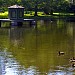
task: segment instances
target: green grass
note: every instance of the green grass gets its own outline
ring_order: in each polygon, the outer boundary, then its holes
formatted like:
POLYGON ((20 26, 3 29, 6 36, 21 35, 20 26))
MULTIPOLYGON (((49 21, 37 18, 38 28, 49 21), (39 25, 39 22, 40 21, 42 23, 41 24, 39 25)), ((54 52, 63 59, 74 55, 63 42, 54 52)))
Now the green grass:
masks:
MULTIPOLYGON (((59 13, 55 13, 54 11, 53 15, 74 15, 74 13, 61 13, 63 12, 59 13)), ((36 12, 32 11, 31 12, 27 12, 29 13, 23 15, 27 16, 34 16, 34 13, 36 12)), ((38 12, 38 16, 49 16, 51 15, 47 15, 43 12, 38 12)))
POLYGON ((3 13, 1 11, 0 13, 0 18, 8 18, 8 11, 7 11, 3 13))
POLYGON ((55 15, 65 15, 63 16, 68 15, 74 15, 74 13, 52 13, 55 15))
MULTIPOLYGON (((35 12, 33 11, 27 11, 27 14, 25 11, 24 16, 24 18, 28 18, 37 19, 45 19, 56 18, 60 18, 58 17, 63 18, 70 17, 74 17, 74 13, 53 13, 53 15, 47 15, 43 12, 38 12, 38 16, 34 16, 35 12)), ((1 19, 6 18, 8 18, 8 11, 7 11, 3 13, 1 11, 0 13, 0 17, 1 19)))

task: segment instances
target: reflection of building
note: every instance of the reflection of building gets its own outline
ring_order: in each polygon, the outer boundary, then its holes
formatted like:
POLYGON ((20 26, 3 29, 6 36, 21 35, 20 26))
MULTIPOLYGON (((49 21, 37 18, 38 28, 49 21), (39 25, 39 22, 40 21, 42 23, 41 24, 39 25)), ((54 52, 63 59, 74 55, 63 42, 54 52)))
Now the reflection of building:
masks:
POLYGON ((11 28, 9 31, 10 35, 9 33, 11 39, 21 40, 19 39, 22 37, 23 29, 19 28, 11 28))
POLYGON ((21 43, 23 34, 23 29, 19 28, 12 28, 9 30, 9 34, 10 40, 13 45, 13 46, 17 46, 21 43))

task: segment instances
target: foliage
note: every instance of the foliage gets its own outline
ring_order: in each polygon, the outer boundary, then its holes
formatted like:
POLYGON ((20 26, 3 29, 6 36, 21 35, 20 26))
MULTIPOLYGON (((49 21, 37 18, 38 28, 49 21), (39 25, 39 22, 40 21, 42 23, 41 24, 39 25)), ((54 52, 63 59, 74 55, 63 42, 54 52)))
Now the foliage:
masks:
POLYGON ((75 4, 69 3, 69 0, 7 0, 9 1, 5 0, 0 0, 0 11, 4 11, 3 12, 9 9, 6 8, 12 5, 16 5, 15 4, 21 5, 25 7, 25 11, 35 11, 34 15, 37 16, 38 16, 38 13, 36 12, 41 11, 42 11, 46 14, 49 15, 53 15, 53 12, 75 12, 75 10, 73 5, 75 4), (73 9, 74 9, 74 10, 70 10, 73 9))

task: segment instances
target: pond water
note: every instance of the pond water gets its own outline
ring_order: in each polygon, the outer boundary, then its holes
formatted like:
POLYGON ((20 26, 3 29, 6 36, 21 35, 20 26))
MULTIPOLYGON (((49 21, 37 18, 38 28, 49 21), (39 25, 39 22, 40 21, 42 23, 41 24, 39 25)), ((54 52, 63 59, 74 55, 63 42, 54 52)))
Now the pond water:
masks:
POLYGON ((30 25, 27 23, 26 22, 23 26, 25 27, 18 27, 4 28, 0 28, 0 75, 75 75, 75 67, 73 67, 71 62, 70 61, 71 58, 75 57, 75 39, 74 41, 75 35, 75 29, 74 22, 67 22, 60 19, 60 20, 55 21, 45 20, 41 20, 37 21, 37 27, 31 26, 33 27, 27 27, 30 25), (63 52, 63 54, 61 53, 58 52, 63 52))

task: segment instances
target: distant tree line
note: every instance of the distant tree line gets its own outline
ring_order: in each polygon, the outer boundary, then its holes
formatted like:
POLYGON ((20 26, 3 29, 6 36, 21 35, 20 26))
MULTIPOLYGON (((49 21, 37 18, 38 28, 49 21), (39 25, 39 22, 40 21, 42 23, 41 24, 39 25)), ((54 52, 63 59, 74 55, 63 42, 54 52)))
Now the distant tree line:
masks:
POLYGON ((70 1, 62 0, 0 0, 0 10, 7 10, 7 6, 8 7, 12 5, 15 5, 16 4, 24 6, 26 11, 35 11, 35 16, 37 16, 37 11, 42 11, 46 14, 51 14, 52 16, 53 12, 74 12, 75 14, 75 5, 71 3, 68 2, 70 1))

